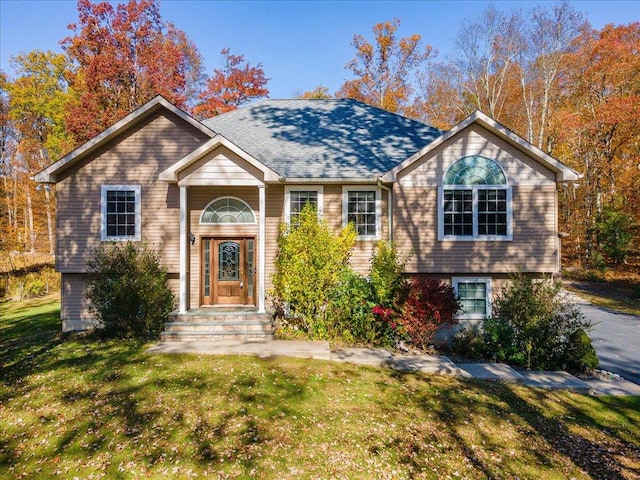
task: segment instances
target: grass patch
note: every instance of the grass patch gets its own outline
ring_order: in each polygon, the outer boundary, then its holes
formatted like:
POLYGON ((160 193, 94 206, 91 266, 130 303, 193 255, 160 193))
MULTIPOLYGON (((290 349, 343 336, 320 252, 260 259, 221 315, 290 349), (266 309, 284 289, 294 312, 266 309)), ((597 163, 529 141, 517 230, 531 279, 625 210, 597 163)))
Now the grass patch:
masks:
POLYGON ((89 337, 60 337, 56 301, 50 299, 0 304, 0 362, 0 477, 75 478, 193 478, 197 477, 282 479, 313 478, 579 478, 637 478, 640 473, 640 398, 593 397, 438 376, 399 373, 388 370, 300 359, 147 354, 145 343, 119 341, 99 342, 89 337))
POLYGON ((638 316, 640 316, 640 277, 632 278, 619 278, 603 279, 600 281, 590 281, 579 279, 567 279, 562 282, 564 287, 584 298, 594 305, 638 316))

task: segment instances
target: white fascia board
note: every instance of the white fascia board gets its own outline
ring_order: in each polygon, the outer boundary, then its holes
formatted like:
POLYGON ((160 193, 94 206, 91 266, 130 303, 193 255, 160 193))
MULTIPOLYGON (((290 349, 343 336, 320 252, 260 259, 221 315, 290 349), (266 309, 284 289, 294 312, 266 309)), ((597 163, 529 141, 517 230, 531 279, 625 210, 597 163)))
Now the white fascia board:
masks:
POLYGON ((167 182, 174 183, 178 182, 179 173, 186 168, 219 146, 223 146, 242 158, 254 167, 263 172, 265 176, 265 181, 273 182, 278 181, 280 177, 277 173, 230 141, 220 134, 215 134, 215 136, 203 144, 195 150, 159 174, 159 179, 167 182))
POLYGON ((213 131, 185 112, 172 104, 161 96, 156 96, 145 104, 135 110, 105 130, 54 163, 50 165, 33 176, 32 179, 41 183, 56 183, 57 180, 56 175, 83 158, 83 156, 93 151, 143 118, 150 112, 161 106, 173 113, 202 132, 211 137, 215 135, 213 131))
POLYGON ((397 174, 427 154, 431 151, 474 123, 477 123, 492 133, 510 143, 552 171, 556 174, 556 182, 567 181, 574 181, 582 178, 582 175, 528 142, 513 132, 481 112, 477 110, 468 117, 407 159, 399 164, 381 177, 384 182, 395 182, 397 178, 397 174))

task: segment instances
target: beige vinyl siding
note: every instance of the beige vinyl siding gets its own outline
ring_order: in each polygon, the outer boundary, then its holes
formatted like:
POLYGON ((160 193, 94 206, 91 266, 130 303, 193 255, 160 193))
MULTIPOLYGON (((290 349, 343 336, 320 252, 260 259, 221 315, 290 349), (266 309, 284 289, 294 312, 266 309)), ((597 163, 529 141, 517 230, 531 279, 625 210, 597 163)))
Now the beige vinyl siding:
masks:
MULTIPOLYGON (((324 217, 332 229, 337 232, 343 228, 343 201, 345 201, 342 184, 330 184, 324 186, 324 217)), ((377 239, 357 240, 352 253, 350 262, 353 269, 362 274, 367 274, 369 270, 371 254, 378 240, 377 239)), ((381 205, 380 210, 381 214, 381 218, 380 222, 381 228, 379 239, 384 240, 388 239, 388 218, 387 211, 388 193, 381 189, 381 205)), ((376 190, 378 185, 371 185, 371 190, 376 190)), ((348 184, 345 188, 349 188, 348 184)), ((358 184, 358 188, 362 187, 358 184)))
POLYGON ((96 322, 95 317, 89 312, 89 302, 85 296, 85 288, 84 275, 80 274, 75 274, 63 273, 61 277, 61 310, 60 315, 62 322, 62 332, 85 330, 96 326, 96 322))
POLYGON ((57 269, 62 272, 84 272, 90 252, 100 244, 100 217, 101 185, 141 185, 142 239, 156 246, 160 252, 163 265, 171 272, 179 272, 179 187, 158 180, 159 173, 192 151, 208 137, 175 115, 164 110, 119 136, 111 143, 65 173, 65 177, 57 184, 57 269))
POLYGON ((555 217, 555 186, 539 187, 513 187, 513 241, 437 241, 437 188, 411 188, 395 190, 395 226, 394 241, 401 252, 414 252, 404 270, 414 273, 465 273, 514 272, 520 269, 529 272, 557 272, 558 253, 555 217))
POLYGON ((402 252, 415 252, 405 268, 408 273, 441 273, 467 275, 516 272, 521 269, 526 272, 557 272, 559 256, 557 232, 557 198, 554 174, 510 145, 475 124, 433 151, 426 157, 399 174, 397 183, 394 187, 394 241, 402 252), (513 241, 438 241, 438 187, 447 168, 458 159, 468 155, 481 155, 497 160, 506 173, 508 182, 512 189, 513 241))

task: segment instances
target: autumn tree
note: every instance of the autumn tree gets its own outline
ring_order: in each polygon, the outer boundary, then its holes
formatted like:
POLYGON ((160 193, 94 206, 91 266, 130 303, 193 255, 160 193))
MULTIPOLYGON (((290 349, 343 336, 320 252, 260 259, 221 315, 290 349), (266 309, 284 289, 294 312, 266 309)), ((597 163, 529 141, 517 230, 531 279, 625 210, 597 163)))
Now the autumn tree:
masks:
POLYGON ((560 220, 572 233, 572 241, 579 244, 574 247, 577 254, 588 260, 597 249, 596 226, 597 218, 606 206, 622 205, 622 212, 631 216, 636 224, 640 223, 638 208, 640 202, 640 73, 640 21, 626 25, 607 25, 601 31, 589 30, 576 38, 577 50, 570 57, 562 72, 563 103, 554 117, 554 134, 558 139, 554 154, 585 175, 577 189, 566 189, 562 199, 569 204, 560 220))
POLYGON ((418 92, 408 110, 409 116, 426 122, 435 127, 446 130, 463 120, 472 112, 473 108, 467 100, 463 84, 458 70, 452 63, 444 62, 434 62, 426 71, 418 72, 418 92))
POLYGON ((9 117, 15 122, 15 126, 25 138, 29 138, 38 143, 41 153, 37 167, 43 168, 63 154, 69 151, 73 145, 65 128, 65 111, 74 96, 69 90, 66 77, 71 66, 65 55, 35 50, 12 58, 10 62, 13 68, 14 80, 7 83, 10 104, 9 117))
POLYGON ((549 151, 551 146, 548 128, 553 111, 561 96, 560 87, 561 68, 566 58, 573 50, 573 40, 586 26, 583 15, 565 1, 551 6, 537 6, 530 10, 503 12, 490 5, 476 18, 464 21, 456 36, 453 53, 450 60, 429 64, 428 71, 420 77, 420 97, 413 107, 417 117, 441 128, 448 128, 476 110, 481 110, 515 131, 530 142, 549 151))
POLYGON ((268 96, 269 91, 266 87, 268 80, 265 76, 261 62, 252 67, 245 59, 243 55, 233 55, 228 47, 221 50, 223 65, 222 69, 215 69, 212 77, 208 80, 206 88, 199 96, 200 103, 193 110, 194 114, 201 118, 212 117, 233 110, 250 101, 268 96))
POLYGON ((12 246, 13 235, 10 234, 14 227, 16 222, 14 216, 15 208, 13 208, 12 195, 12 187, 10 180, 11 167, 9 162, 10 154, 11 137, 12 133, 10 128, 8 115, 9 107, 8 94, 7 90, 8 76, 5 72, 0 71, 0 178, 2 182, 0 186, 0 252, 6 252, 10 250, 12 246))
POLYGON ((504 122, 505 109, 509 108, 509 93, 513 91, 513 81, 517 73, 517 60, 526 48, 526 44, 521 17, 518 12, 505 13, 490 5, 477 18, 463 22, 454 42, 455 50, 453 64, 457 76, 456 80, 462 93, 462 100, 470 114, 473 110, 481 110, 496 120, 504 122))
POLYGON ((333 98, 329 91, 328 87, 320 85, 314 89, 310 91, 306 91, 299 95, 296 95, 297 98, 304 99, 328 99, 333 98))
POLYGON ((356 51, 354 58, 344 66, 355 75, 355 79, 347 80, 337 92, 335 97, 353 98, 388 111, 402 113, 409 103, 414 90, 414 76, 434 53, 431 47, 422 45, 421 36, 417 34, 398 39, 395 35, 400 25, 399 19, 376 24, 373 28, 374 41, 372 43, 363 36, 358 34, 354 35, 352 44, 356 51))
POLYGON ((73 134, 79 143, 89 139, 154 96, 160 94, 179 107, 187 108, 197 95, 202 77, 201 59, 197 48, 185 33, 161 18, 158 0, 130 0, 126 3, 114 5, 106 0, 95 4, 89 0, 78 0, 79 21, 68 26, 73 34, 61 42, 64 49, 76 67, 71 79, 71 86, 79 95, 78 101, 69 109, 66 119, 69 132, 73 134))
POLYGON ((30 176, 45 167, 72 147, 72 142, 65 130, 64 113, 71 98, 65 76, 70 65, 64 55, 36 50, 10 58, 15 77, 7 80, 4 87, 7 94, 7 109, 4 127, 8 135, 4 136, 6 143, 4 164, 7 170, 3 179, 6 189, 10 184, 13 194, 7 205, 11 228, 8 230, 16 236, 13 246, 21 246, 32 252, 36 250, 36 241, 45 217, 48 253, 53 253, 54 245, 53 219, 54 215, 53 200, 49 186, 37 186, 30 180, 30 176), (19 218, 23 219, 23 229, 19 224, 19 218))
POLYGON ((539 5, 533 8, 529 17, 524 22, 524 33, 527 40, 525 49, 521 54, 518 67, 521 89, 521 103, 525 112, 527 129, 525 138, 531 143, 547 151, 551 151, 552 145, 548 130, 555 108, 561 103, 561 81, 562 69, 569 55, 574 53, 574 40, 589 26, 583 15, 565 1, 546 8, 539 5))

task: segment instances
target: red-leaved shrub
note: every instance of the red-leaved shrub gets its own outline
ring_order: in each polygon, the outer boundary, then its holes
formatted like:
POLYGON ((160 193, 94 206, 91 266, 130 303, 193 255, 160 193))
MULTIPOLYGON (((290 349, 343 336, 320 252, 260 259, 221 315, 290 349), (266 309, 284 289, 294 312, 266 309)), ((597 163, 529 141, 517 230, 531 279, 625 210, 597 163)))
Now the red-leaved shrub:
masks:
POLYGON ((441 281, 427 278, 417 277, 407 281, 406 299, 403 306, 403 314, 400 321, 411 342, 417 347, 424 349, 430 344, 437 330, 442 326, 451 326, 457 323, 455 315, 461 308, 452 286, 441 281))

